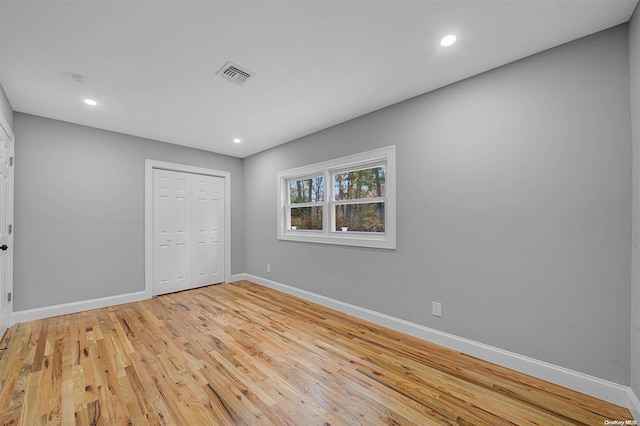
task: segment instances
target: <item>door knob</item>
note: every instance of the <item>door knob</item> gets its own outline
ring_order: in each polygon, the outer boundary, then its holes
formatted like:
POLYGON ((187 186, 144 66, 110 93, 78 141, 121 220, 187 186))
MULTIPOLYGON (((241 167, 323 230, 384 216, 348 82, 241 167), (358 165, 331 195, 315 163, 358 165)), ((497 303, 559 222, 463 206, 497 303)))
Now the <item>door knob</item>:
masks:
POLYGON ((1 246, 0 245, 0 249, 3 251, 6 251, 8 248, 9 247, 5 244, 1 246))

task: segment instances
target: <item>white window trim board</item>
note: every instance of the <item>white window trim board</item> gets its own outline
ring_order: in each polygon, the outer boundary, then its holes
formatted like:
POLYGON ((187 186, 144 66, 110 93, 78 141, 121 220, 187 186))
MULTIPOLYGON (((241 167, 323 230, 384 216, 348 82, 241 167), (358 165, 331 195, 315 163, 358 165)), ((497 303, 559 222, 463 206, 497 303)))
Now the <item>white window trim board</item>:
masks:
POLYGON ((277 236, 279 240, 353 246, 388 249, 396 249, 396 193, 395 146, 387 147, 283 171, 277 172, 277 236), (331 224, 331 210, 335 204, 356 204, 362 202, 370 203, 372 200, 331 201, 333 188, 331 177, 333 172, 352 169, 361 166, 371 165, 380 160, 384 160, 386 167, 385 185, 386 189, 385 215, 386 221, 384 234, 351 232, 345 233, 329 229, 331 224), (321 203, 324 207, 323 220, 325 227, 324 231, 302 230, 288 230, 287 221, 287 202, 288 190, 286 180, 303 178, 310 176, 324 176, 325 182, 325 201, 321 203))

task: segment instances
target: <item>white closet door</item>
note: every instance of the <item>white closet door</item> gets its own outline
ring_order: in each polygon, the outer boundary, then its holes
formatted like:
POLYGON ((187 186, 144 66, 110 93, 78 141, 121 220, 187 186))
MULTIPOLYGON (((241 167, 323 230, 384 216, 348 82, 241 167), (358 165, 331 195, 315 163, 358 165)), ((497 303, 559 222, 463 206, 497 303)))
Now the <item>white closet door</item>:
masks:
POLYGON ((193 200, 192 207, 192 273, 193 287, 208 285, 223 282, 224 278, 224 195, 225 182, 223 178, 203 175, 192 175, 193 200))
POLYGON ((224 223, 225 178, 156 169, 153 170, 153 295, 158 295, 223 282, 224 278, 224 240, 224 223))
POLYGON ((190 186, 191 182, 190 174, 154 169, 153 173, 154 183, 154 202, 153 211, 154 233, 154 263, 153 294, 158 295, 192 288, 191 259, 191 207, 190 186))

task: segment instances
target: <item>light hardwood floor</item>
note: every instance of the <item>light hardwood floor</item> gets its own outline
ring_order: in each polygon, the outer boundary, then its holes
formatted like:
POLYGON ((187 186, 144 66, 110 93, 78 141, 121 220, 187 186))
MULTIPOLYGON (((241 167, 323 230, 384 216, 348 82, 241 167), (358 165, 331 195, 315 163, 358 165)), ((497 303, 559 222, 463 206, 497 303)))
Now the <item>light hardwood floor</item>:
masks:
POLYGON ((156 424, 183 425, 426 425, 501 425, 524 424, 549 425, 604 425, 606 420, 632 419, 626 409, 416 339, 245 281, 165 295, 149 300, 15 325, 5 337, 6 351, 0 353, 0 425, 44 424, 81 425, 139 425, 156 424))

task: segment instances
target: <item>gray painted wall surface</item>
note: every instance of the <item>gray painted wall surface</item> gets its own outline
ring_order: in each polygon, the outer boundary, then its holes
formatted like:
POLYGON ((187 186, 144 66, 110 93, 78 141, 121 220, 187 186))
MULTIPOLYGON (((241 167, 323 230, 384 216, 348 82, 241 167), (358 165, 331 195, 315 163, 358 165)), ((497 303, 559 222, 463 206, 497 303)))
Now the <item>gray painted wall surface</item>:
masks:
POLYGON ((2 17, 3 3, 4 2, 0 1, 0 84, 1 86, 3 80, 2 75, 2 56, 3 58, 2 51, 2 36, 1 38, 2 32, 2 17))
POLYGON ((633 154, 633 222, 631 300, 630 339, 631 351, 630 355, 631 363, 631 386, 636 395, 640 397, 640 12, 637 8, 631 20, 629 29, 630 73, 631 115, 633 154))
POLYGON ((625 25, 542 53, 245 159, 245 271, 259 276, 622 384, 630 384, 629 336, 631 261, 631 147, 628 42, 625 25), (398 250, 392 251, 277 241, 276 234, 276 172, 393 144, 397 150, 398 250), (443 302, 443 318, 430 315, 431 301, 443 302), (266 273, 265 264, 271 264, 271 274, 266 273))
POLYGON ((144 290, 144 158, 230 171, 232 186, 232 273, 243 272, 243 167, 240 159, 140 138, 19 113, 15 113, 14 121, 16 137, 15 200, 15 222, 14 311, 53 305, 144 290))
MULTIPOLYGON (((2 42, 0 38, 0 113, 5 119, 8 122, 9 126, 13 128, 13 111, 2 86, 2 48, 1 50, 2 42)), ((1 24, 2 20, 1 17, 2 5, 0 1, 0 36, 2 32, 1 29, 1 24)))
POLYGON ((5 119, 13 131, 13 111, 8 99, 5 94, 4 90, 0 84, 0 113, 5 119))

